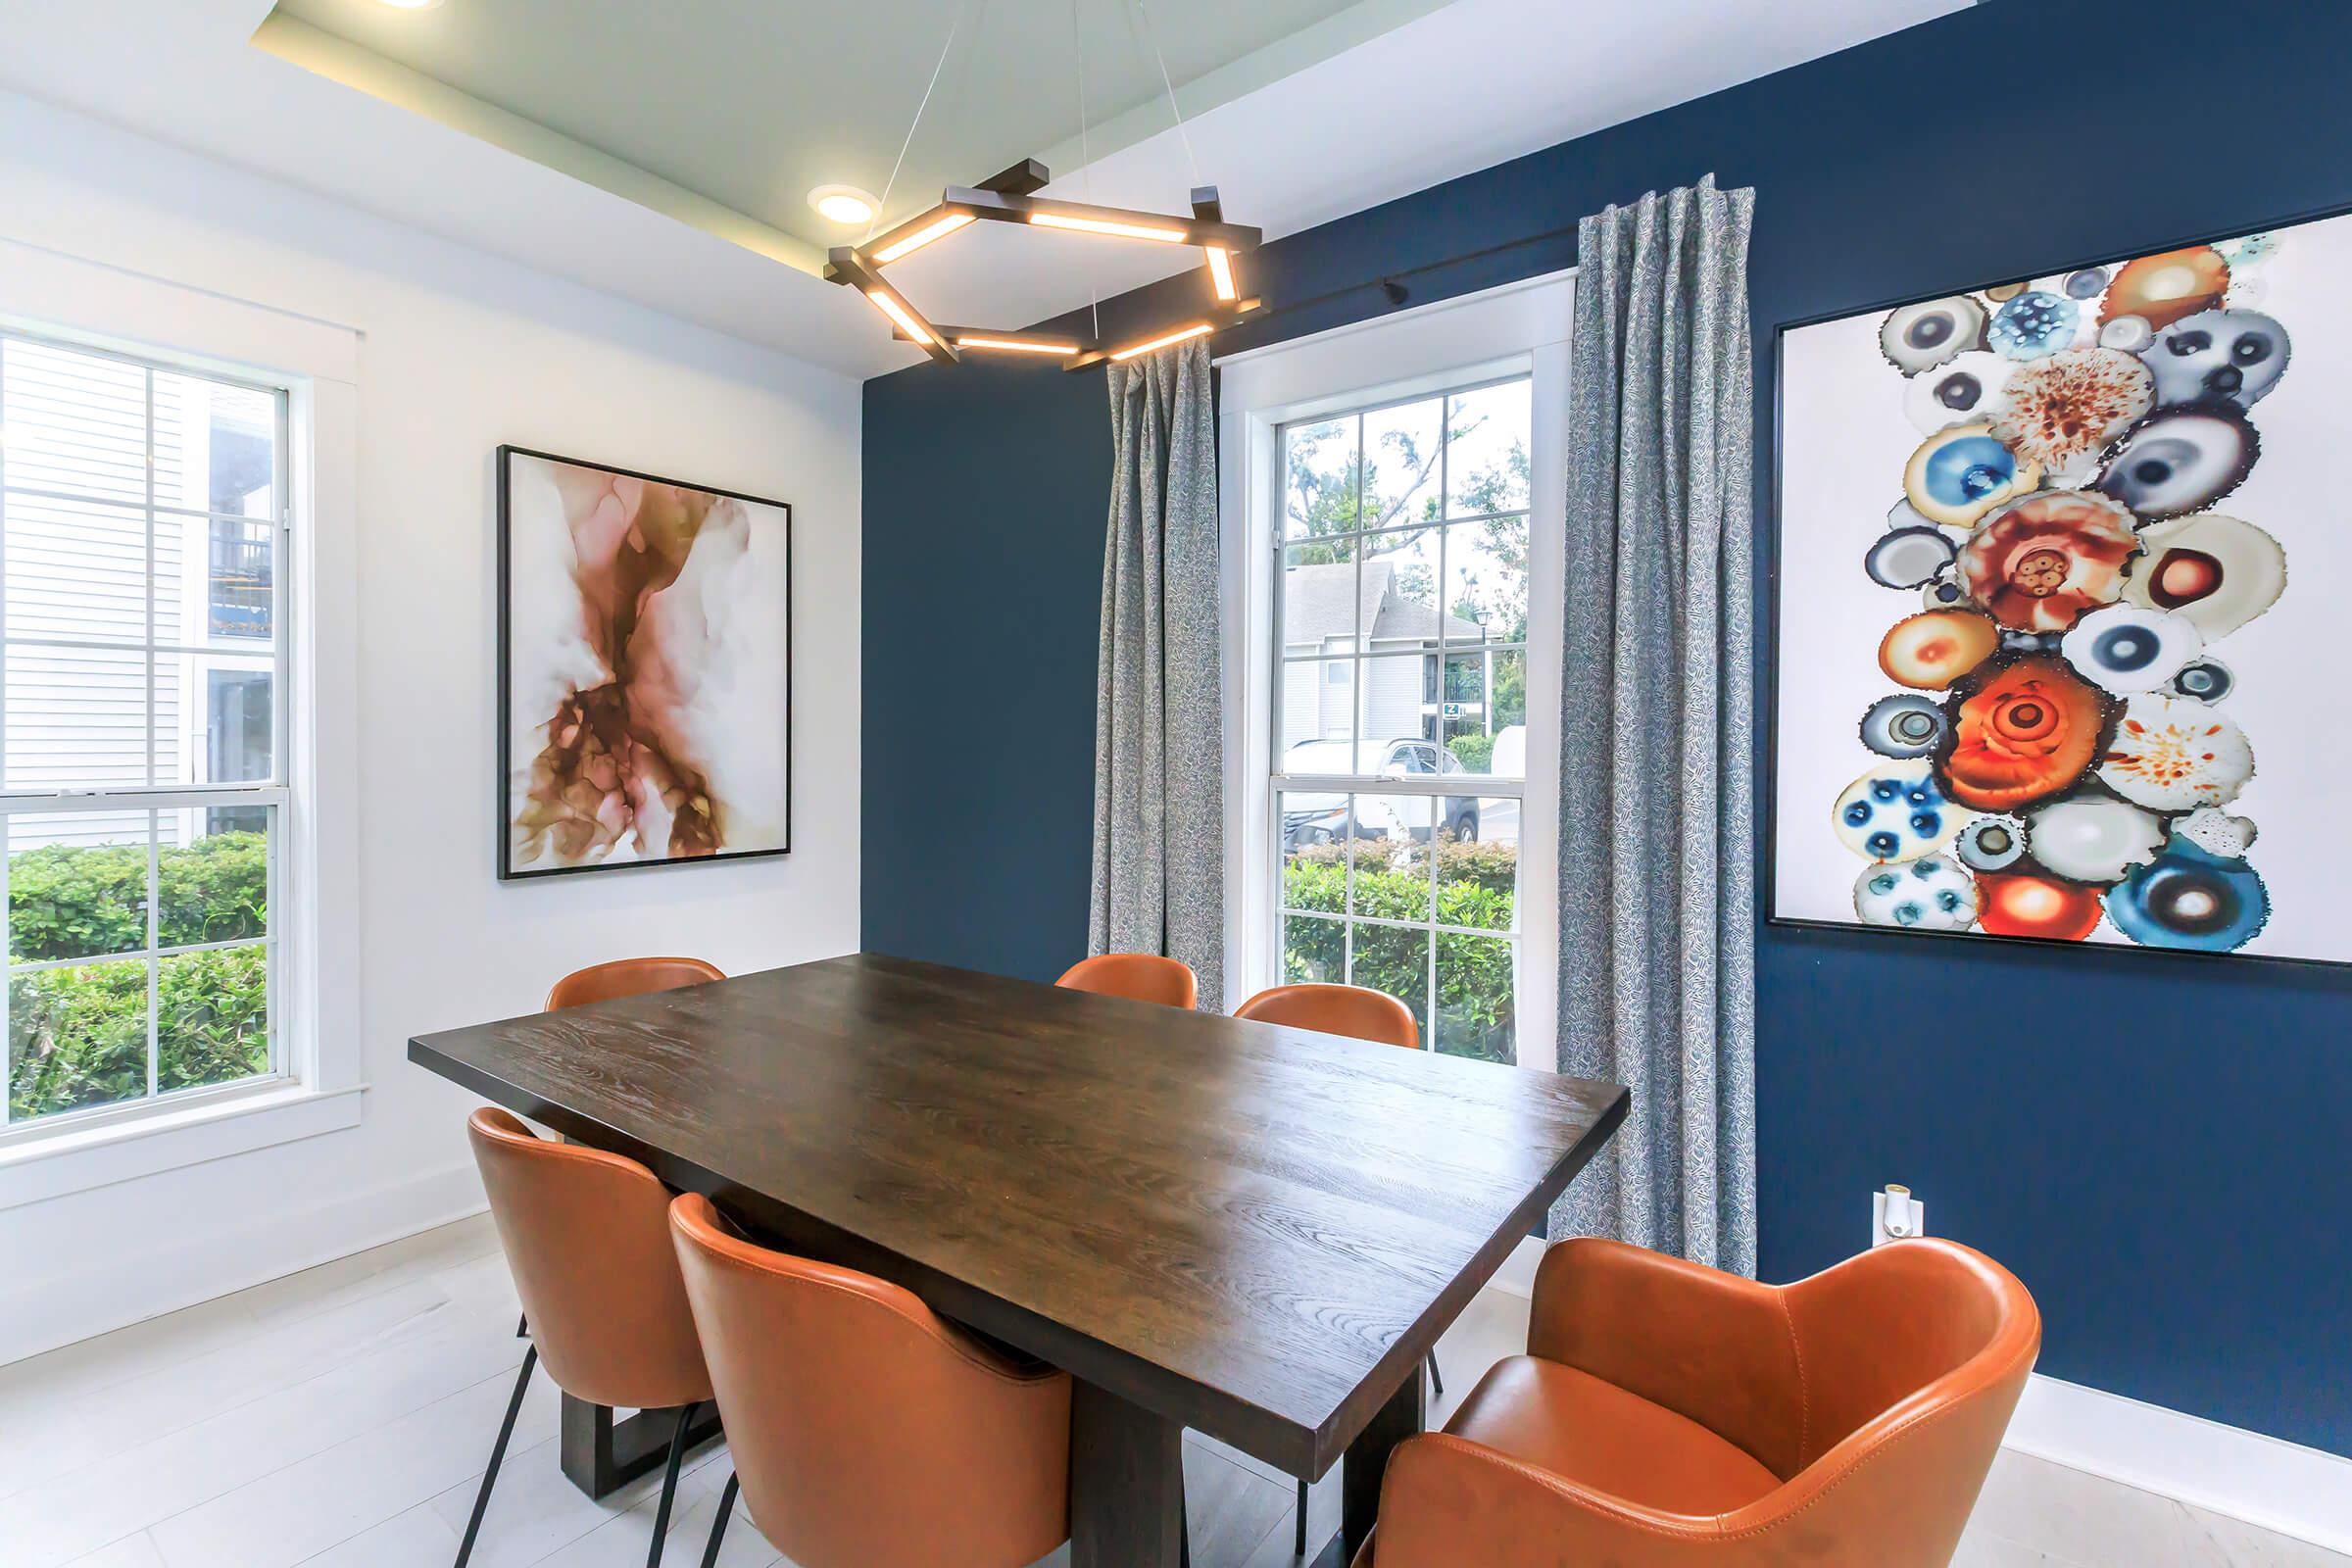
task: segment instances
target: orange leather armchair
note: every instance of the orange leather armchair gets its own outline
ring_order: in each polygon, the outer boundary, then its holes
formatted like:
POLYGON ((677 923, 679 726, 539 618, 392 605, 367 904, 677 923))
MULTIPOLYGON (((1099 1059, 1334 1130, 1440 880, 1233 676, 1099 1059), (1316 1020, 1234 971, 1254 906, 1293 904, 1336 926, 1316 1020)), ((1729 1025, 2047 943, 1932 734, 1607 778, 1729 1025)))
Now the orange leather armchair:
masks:
POLYGON ((647 1167, 620 1154, 542 1140, 505 1109, 484 1106, 469 1118, 469 1137, 532 1342, 522 1364, 456 1561, 466 1568, 527 1386, 539 1360, 563 1391, 597 1405, 678 1410, 648 1565, 659 1563, 687 1439, 697 1408, 714 1394, 664 1222, 670 1193, 647 1167))
POLYGON ((681 956, 651 956, 616 959, 574 971, 557 982, 548 996, 546 1011, 726 979, 723 971, 703 959, 681 956))
POLYGON ((1273 987, 1255 994, 1236 1008, 1233 1016, 1419 1050, 1420 1038, 1415 1017, 1400 1000, 1367 987, 1322 983, 1298 983, 1273 987))
POLYGON ((735 1468, 721 1498, 705 1561, 714 1561, 739 1486, 769 1543, 802 1568, 1025 1568, 1067 1539, 1071 1383, 1066 1373, 1015 1361, 935 1315, 911 1293, 874 1277, 762 1249, 729 1232, 709 1199, 690 1193, 670 1205, 671 1234, 724 1419, 735 1468))
POLYGON ((1789 1287, 1771 1287, 1613 1242, 1578 1239, 1551 1248, 1538 1271, 1527 1354, 1496 1364, 1445 1430, 1399 1444, 1384 1476, 1378 1523, 1356 1568, 1548 1568, 1565 1562, 1626 1568, 1712 1568, 1795 1564, 1811 1568, 1933 1568, 1949 1563, 2039 1347, 2039 1315, 2022 1284, 1969 1248, 1934 1239, 1890 1244, 1789 1287))
POLYGON ((1060 987, 1190 1009, 1198 1004, 1197 974, 1180 960, 1150 954, 1107 954, 1091 956, 1070 967, 1054 983, 1060 987))

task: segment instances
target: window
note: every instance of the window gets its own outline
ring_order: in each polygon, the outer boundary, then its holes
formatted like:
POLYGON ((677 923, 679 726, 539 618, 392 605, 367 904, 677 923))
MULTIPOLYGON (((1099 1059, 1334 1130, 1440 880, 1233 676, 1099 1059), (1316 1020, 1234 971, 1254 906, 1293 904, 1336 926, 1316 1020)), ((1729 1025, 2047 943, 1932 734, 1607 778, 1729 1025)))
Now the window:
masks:
POLYGON ((0 835, 5 837, 7 1028, 0 1133, 281 1075, 278 900, 287 800, 285 614, 279 595, 287 488, 287 391, 90 348, 0 332, 0 835))
POLYGON ((1505 1062, 1517 1060, 1520 829, 1527 757, 1532 412, 1531 378, 1524 374, 1277 425, 1273 437, 1272 577, 1271 829, 1279 978, 1373 986, 1405 1002, 1435 1051, 1505 1062))

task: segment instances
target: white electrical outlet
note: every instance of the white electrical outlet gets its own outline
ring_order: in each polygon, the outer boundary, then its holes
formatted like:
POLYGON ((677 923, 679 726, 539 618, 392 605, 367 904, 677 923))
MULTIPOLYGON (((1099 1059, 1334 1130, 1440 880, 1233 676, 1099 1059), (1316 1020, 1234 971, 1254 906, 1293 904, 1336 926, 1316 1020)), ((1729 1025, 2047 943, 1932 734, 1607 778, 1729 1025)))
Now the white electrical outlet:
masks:
POLYGON ((1924 1204, 1904 1186, 1889 1183, 1886 1188, 1873 1194, 1873 1249, 1891 1242, 1926 1235, 1924 1204))

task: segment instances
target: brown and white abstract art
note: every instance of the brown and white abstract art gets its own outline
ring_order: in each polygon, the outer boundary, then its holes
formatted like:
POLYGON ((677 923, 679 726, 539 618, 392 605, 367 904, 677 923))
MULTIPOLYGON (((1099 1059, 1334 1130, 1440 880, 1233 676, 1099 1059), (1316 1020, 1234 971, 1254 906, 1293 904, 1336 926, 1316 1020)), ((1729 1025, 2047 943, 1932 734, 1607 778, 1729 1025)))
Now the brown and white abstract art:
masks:
POLYGON ((511 447, 499 448, 501 584, 501 879, 512 879, 625 866, 782 854, 789 850, 790 509, 784 504, 511 447))

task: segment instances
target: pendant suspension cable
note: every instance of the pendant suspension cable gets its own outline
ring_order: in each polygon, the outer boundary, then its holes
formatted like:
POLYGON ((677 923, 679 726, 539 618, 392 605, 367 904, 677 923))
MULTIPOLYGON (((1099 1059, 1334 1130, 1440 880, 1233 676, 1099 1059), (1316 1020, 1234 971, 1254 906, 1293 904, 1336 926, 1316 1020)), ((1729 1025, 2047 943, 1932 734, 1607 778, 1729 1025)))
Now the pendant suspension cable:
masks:
POLYGON ((990 0, 978 0, 973 12, 973 43, 958 66, 957 77, 950 86, 950 97, 943 101, 943 120, 963 110, 970 101, 968 93, 969 79, 981 41, 986 36, 985 25, 990 0))
POLYGON ((1185 152, 1192 184, 1198 186, 1200 182, 1199 166, 1189 134, 1156 35, 1147 5, 1141 0, 1135 0, 1135 11, 1142 19, 1146 40, 1150 46, 1161 76, 1174 122, 1185 152))
POLYGON ((888 206, 895 183, 939 80, 960 25, 963 0, 955 0, 948 34, 881 195, 861 245, 870 242, 888 206))
MULTIPOLYGON (((1081 196, 1092 206, 1091 173, 1091 151, 1089 145, 1089 113, 1084 78, 1083 45, 1079 26, 1078 0, 1069 0, 1076 87, 1081 125, 1081 196)), ((1090 272, 1089 289, 1093 336, 1100 340, 1101 329, 1098 292, 1090 272)))

